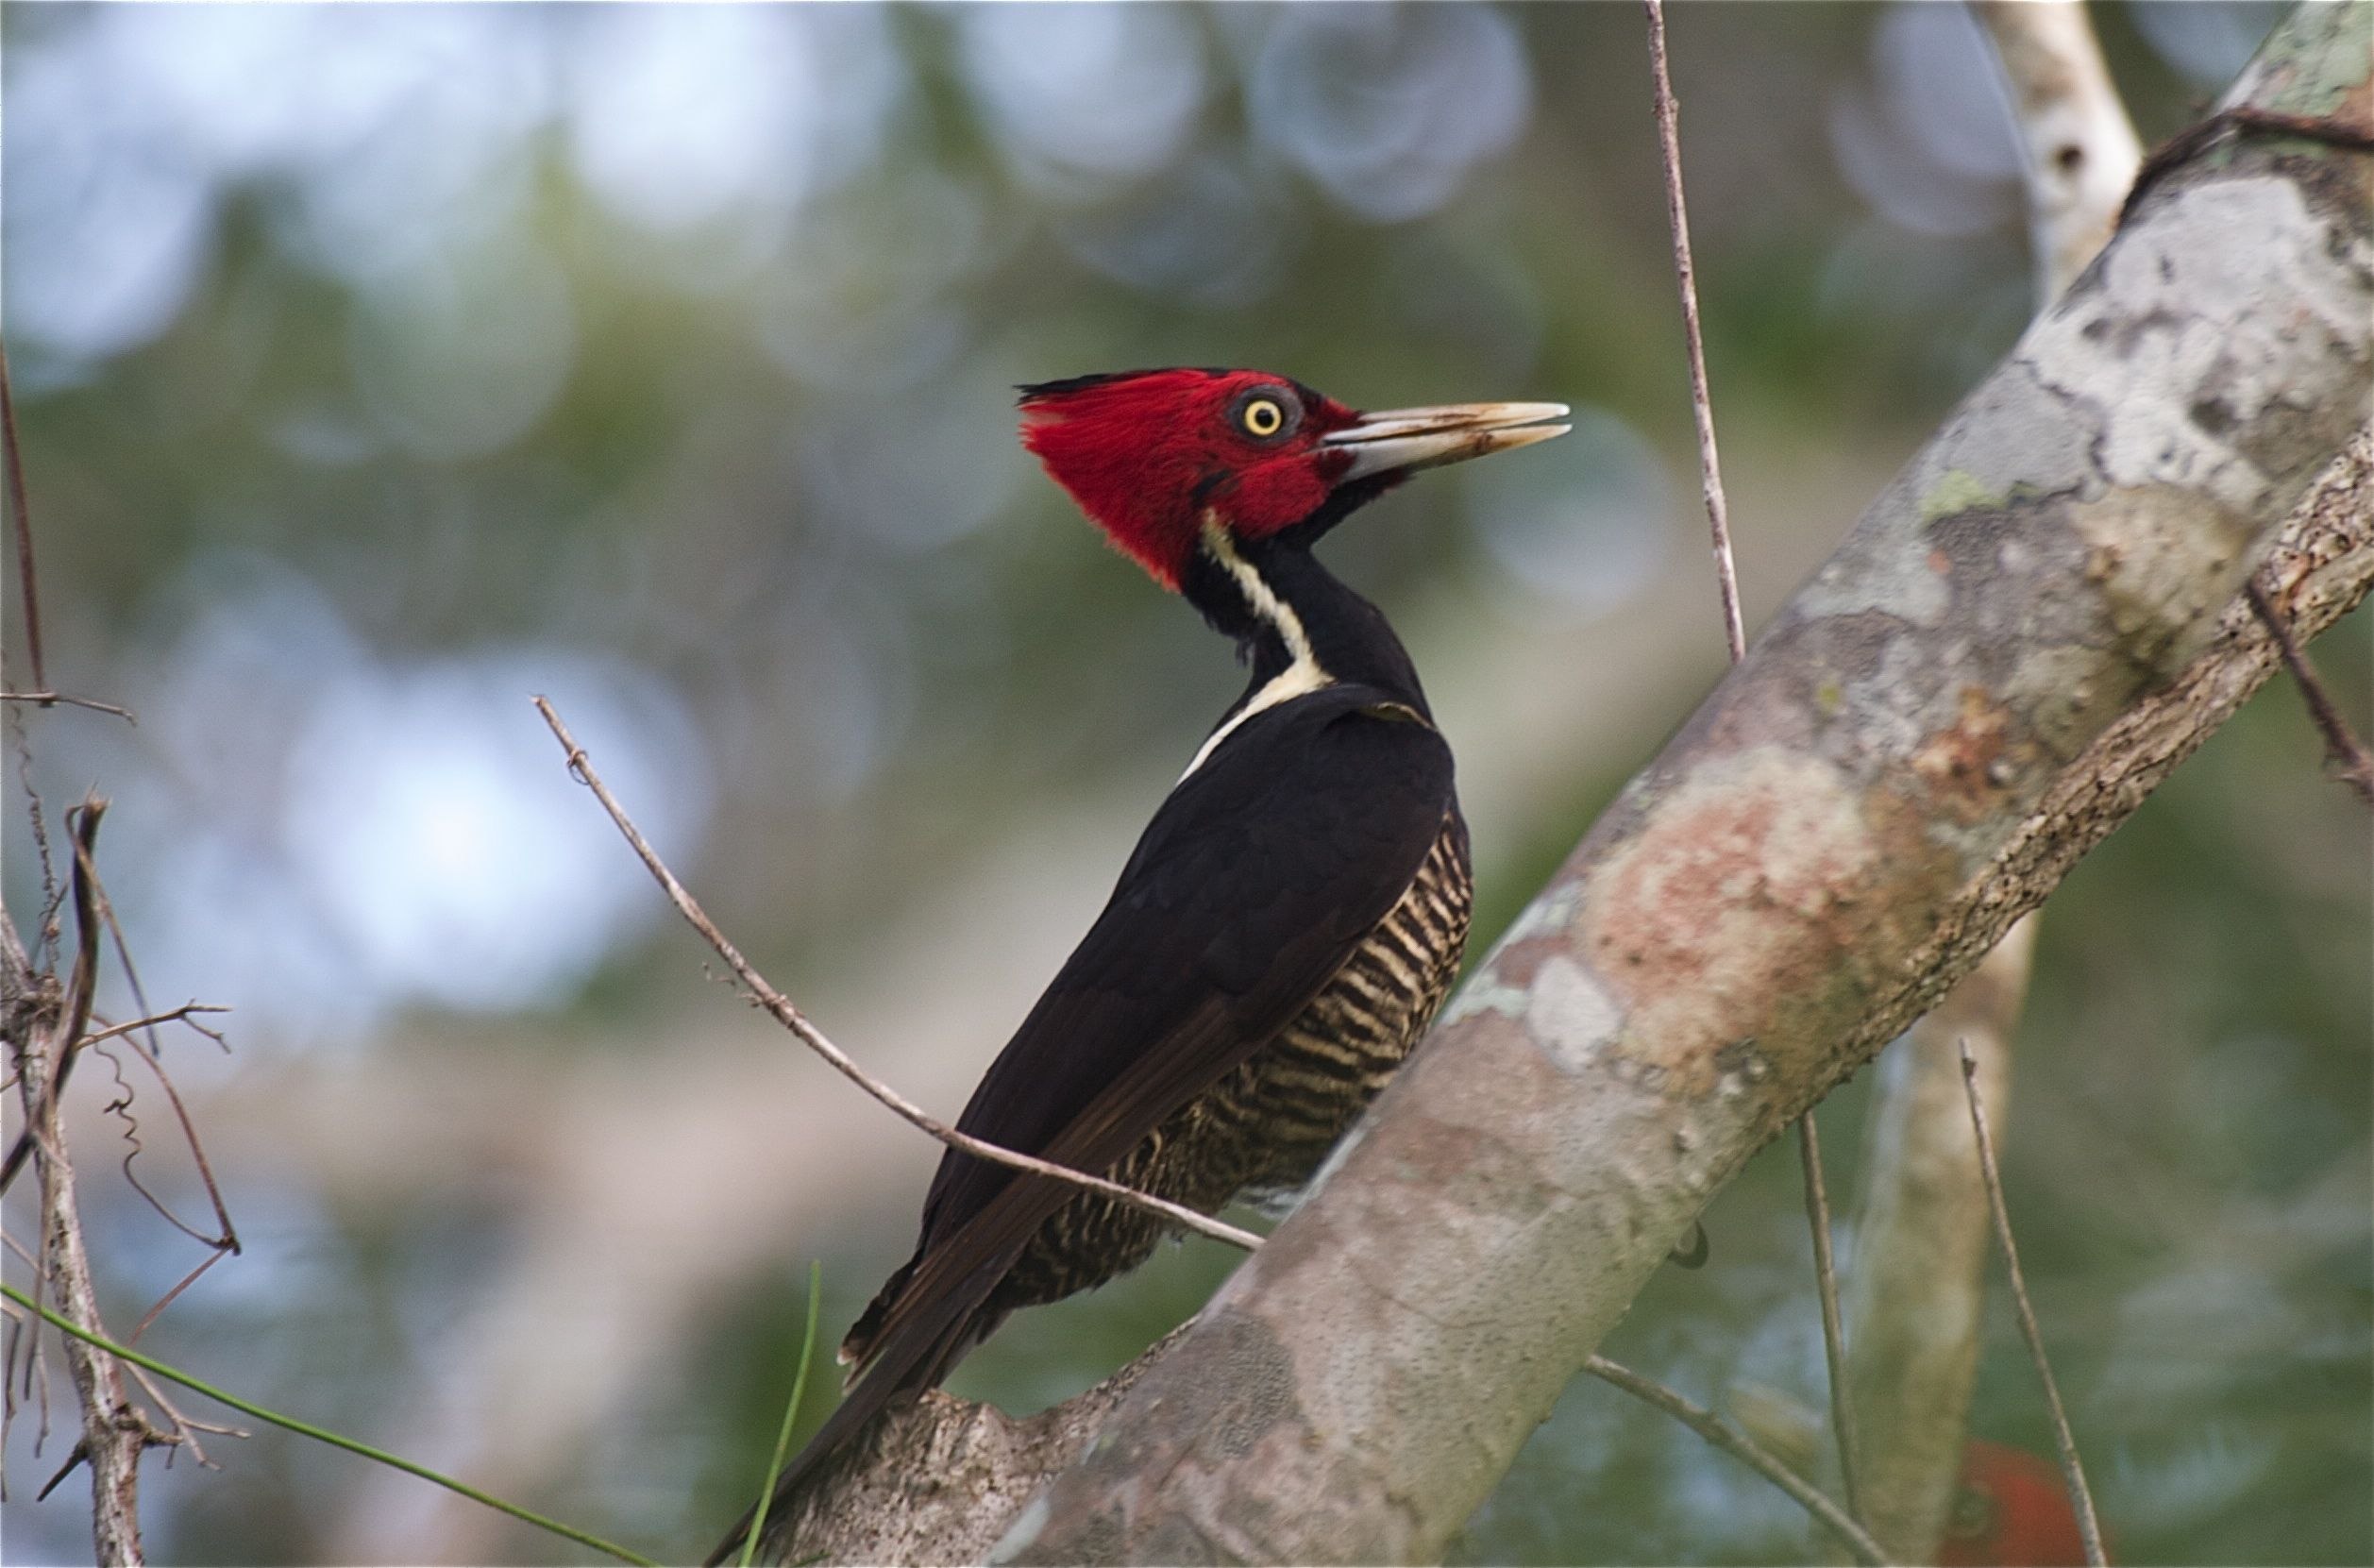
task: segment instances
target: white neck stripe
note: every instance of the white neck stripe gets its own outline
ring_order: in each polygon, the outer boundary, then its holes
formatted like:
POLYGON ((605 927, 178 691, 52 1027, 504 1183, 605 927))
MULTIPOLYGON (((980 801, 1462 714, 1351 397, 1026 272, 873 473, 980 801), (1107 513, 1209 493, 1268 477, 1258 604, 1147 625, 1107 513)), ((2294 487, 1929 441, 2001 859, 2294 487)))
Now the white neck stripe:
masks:
POLYGON ((1319 663, 1302 623, 1292 608, 1278 598, 1255 569, 1238 552, 1223 528, 1207 512, 1203 530, 1203 545, 1235 581, 1254 615, 1278 634, 1289 656, 1288 666, 1258 688, 1238 711, 1229 717, 1199 749, 1181 779, 1190 776, 1234 731, 1254 716, 1292 699, 1321 690, 1336 683, 1319 663))

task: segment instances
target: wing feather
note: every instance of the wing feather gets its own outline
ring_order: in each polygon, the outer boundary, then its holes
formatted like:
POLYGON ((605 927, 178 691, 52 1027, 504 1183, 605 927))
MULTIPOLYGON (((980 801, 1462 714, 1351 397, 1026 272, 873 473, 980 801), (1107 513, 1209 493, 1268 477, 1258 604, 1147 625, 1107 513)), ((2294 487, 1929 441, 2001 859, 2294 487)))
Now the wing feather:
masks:
MULTIPOLYGON (((1433 728, 1381 710, 1382 693, 1338 685, 1281 705, 1248 721, 1170 795, 1142 836, 1103 912, 985 1077, 957 1124, 979 1138, 1091 1172, 1107 1171, 1161 1121, 1231 1071, 1301 1012, 1406 889, 1453 805, 1450 750, 1433 728)), ((910 1309, 970 1311, 980 1298, 966 1281, 989 1261, 985 1295, 1035 1229, 1071 1196, 1069 1188, 951 1151, 944 1157, 928 1196, 916 1258, 883 1310, 864 1360, 889 1360, 893 1332, 910 1309)))

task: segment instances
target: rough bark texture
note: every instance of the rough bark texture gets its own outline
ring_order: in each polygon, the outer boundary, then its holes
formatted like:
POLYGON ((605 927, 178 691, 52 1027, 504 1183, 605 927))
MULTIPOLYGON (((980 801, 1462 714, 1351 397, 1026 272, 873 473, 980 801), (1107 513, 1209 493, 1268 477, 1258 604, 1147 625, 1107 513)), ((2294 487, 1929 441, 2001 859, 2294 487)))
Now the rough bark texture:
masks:
MULTIPOLYGON (((0 1032, 18 1073, 18 1090, 33 1135, 31 1163, 42 1192, 41 1272, 31 1293, 38 1299, 46 1288, 61 1314, 94 1333, 105 1333, 79 1215, 75 1174, 52 1087, 61 1079, 90 1020, 99 953, 95 889, 88 864, 104 801, 91 798, 73 823, 77 859, 73 884, 80 952, 65 987, 34 971, 9 915, 0 906, 0 1032)), ((93 1492, 93 1537, 96 1562, 135 1566, 146 1561, 139 1514, 139 1464, 154 1429, 129 1399, 118 1360, 77 1339, 64 1338, 61 1344, 77 1393, 82 1430, 76 1452, 89 1469, 93 1492)))
POLYGON ((1182 1327, 1104 1383, 1034 1416, 1017 1421, 988 1405, 961 1400, 934 1390, 894 1407, 850 1451, 836 1458, 767 1534, 777 1560, 939 1565, 983 1562, 1012 1518, 1047 1479, 1073 1463, 1129 1389, 1187 1331, 1182 1327))
MULTIPOLYGON (((1704 1204, 1754 1151, 1931 1003, 2240 697, 2248 678, 2206 676, 2174 707, 2143 700, 2189 672, 2282 519, 2364 423, 2374 259, 2365 160, 2315 143, 2258 138, 2222 146, 2163 177, 2099 261, 1964 403, 1658 761, 1630 786, 1454 1003, 1443 1026, 1340 1153, 1318 1192, 1221 1291, 1189 1334, 1139 1379, 1084 1458, 1027 1508, 1001 1545, 1016 1560, 1407 1561, 1437 1555, 1704 1204)), ((2365 126, 2374 109, 2362 4, 2296 12, 2236 90, 2237 102, 2365 126)))
MULTIPOLYGON (((2252 565, 2304 638, 2331 624, 2374 584, 2374 435, 2365 428, 2374 260, 2365 160, 2304 141, 2256 139, 2213 149, 2160 180, 2103 259, 1957 412, 1660 758, 1629 787, 1456 1000, 1440 1029, 1340 1154, 1318 1192, 1225 1287, 1186 1334, 1077 1406, 1079 1431, 1121 1398, 1090 1449, 1005 1530, 1000 1549, 1017 1560, 1419 1560, 1438 1554, 1697 1212, 1755 1150, 1928 1006, 2272 672, 2276 655, 2237 594, 2252 565)), ((977 1420, 953 1400, 915 1408, 918 1428, 826 1478, 776 1549, 794 1559, 898 1560, 898 1514, 949 1487, 924 1458, 936 1429, 977 1420)), ((2374 113, 2364 1, 2296 14, 2231 99, 2366 126, 2374 113)), ((1006 1451, 1014 1464, 962 1482, 988 1533, 1075 1439, 1006 1451)))
MULTIPOLYGON (((1865 1524, 1896 1560, 1930 1561, 1945 1535, 1960 1472, 1982 1324, 1991 1231, 1957 1047, 1966 1038, 1995 1136, 2007 1126, 2015 1027, 2024 1004, 2040 911, 2024 918, 1952 993, 1883 1056, 1865 1130, 1866 1157, 1845 1312, 1850 1342, 1848 1384, 1862 1444, 1860 1492, 1865 1524)), ((2041 310, 2070 287, 2108 242, 2140 163, 2140 145, 2105 65, 2081 0, 1979 0, 1973 8, 1990 34, 2008 83, 2026 153, 2023 171, 2041 310)))

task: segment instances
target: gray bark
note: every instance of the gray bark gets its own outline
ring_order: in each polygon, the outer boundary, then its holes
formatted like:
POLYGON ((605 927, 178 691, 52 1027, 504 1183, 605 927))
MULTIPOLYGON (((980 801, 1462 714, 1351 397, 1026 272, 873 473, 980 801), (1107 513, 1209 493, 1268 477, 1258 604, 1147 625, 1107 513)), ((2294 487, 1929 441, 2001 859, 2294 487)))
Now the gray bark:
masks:
MULTIPOLYGON (((1846 1301, 1850 1390, 1861 1443, 1860 1493, 1864 1521, 1895 1560, 1930 1561, 1946 1531, 1965 1449, 1967 1410, 1978 1361, 1992 1232, 1957 1047, 1967 1041, 1995 1137, 2005 1137, 2015 1029, 2024 1003, 2040 911, 2023 919, 1945 1000, 1881 1057, 1865 1130, 1867 1158, 1846 1301)), ((2023 171, 2041 310, 2070 287, 2109 240, 2140 162, 2140 145, 2103 60, 2082 0, 1978 0, 1972 7, 1993 39, 2026 148, 2023 171)))
MULTIPOLYGON (((2374 263, 2366 160, 2313 142, 2255 137, 2197 155, 2152 188, 2102 258, 1945 424, 1666 750, 1611 808, 1453 1003, 1436 1035, 1334 1160, 1317 1193, 1136 1377, 1076 1463, 1056 1444, 995 1477, 974 1521, 1001 1519, 1038 1462, 1069 1465, 1005 1531, 1000 1551, 1017 1560, 1411 1561, 1437 1556, 1703 1206, 1753 1153, 1929 1005, 2270 673, 2275 654, 2236 598, 2251 568, 2305 637, 2360 600, 2374 579, 2374 442, 2366 415, 2374 263)), ((2229 100, 2366 126, 2374 100, 2362 1, 2295 13, 2229 100)), ((808 1499, 809 1519, 886 1513, 857 1459, 808 1499)), ((798 1559, 820 1549, 803 1530, 783 1548, 798 1559)))

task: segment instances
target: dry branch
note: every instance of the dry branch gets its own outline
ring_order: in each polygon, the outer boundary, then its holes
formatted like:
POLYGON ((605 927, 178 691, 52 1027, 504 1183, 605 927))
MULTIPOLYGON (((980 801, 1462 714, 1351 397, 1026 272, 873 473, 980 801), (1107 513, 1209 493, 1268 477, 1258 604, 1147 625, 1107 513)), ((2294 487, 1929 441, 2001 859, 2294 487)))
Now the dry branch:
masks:
POLYGON ((21 605, 25 623, 26 650, 34 686, 43 690, 34 700, 58 700, 46 689, 39 613, 39 601, 31 529, 11 386, 4 346, 0 346, 0 458, 5 458, 8 493, 14 534, 21 605))
POLYGON ((1661 0, 1644 0, 1652 71, 1655 111, 1659 137, 1664 185, 1683 323, 1704 498, 1730 659, 1735 665, 1745 655, 1745 636, 1711 410, 1680 160, 1677 101, 1671 87, 1661 0))
MULTIPOLYGON (((103 937, 97 900, 93 847, 106 802, 93 798, 68 817, 76 862, 72 879, 78 948, 61 1010, 49 1019, 49 1027, 29 1029, 20 1039, 19 1089, 28 1117, 24 1138, 42 1189, 42 1261, 63 1317, 96 1333, 105 1333, 81 1226, 74 1170, 59 1121, 57 1090, 66 1077, 89 1020, 103 937)), ((75 1455, 92 1468, 93 1544, 97 1561, 136 1565, 145 1560, 139 1517, 139 1461, 146 1446, 173 1441, 157 1430, 129 1398, 119 1363, 78 1340, 68 1340, 63 1349, 78 1395, 83 1425, 75 1455)), ((20 1011, 10 1023, 13 1031, 31 1017, 20 1011)))
POLYGON ((2374 754, 2356 737, 2306 655, 2255 581, 2247 589, 2252 611, 2274 642, 2295 682, 2326 747, 2327 767, 2369 804, 2374 806, 2374 754))

